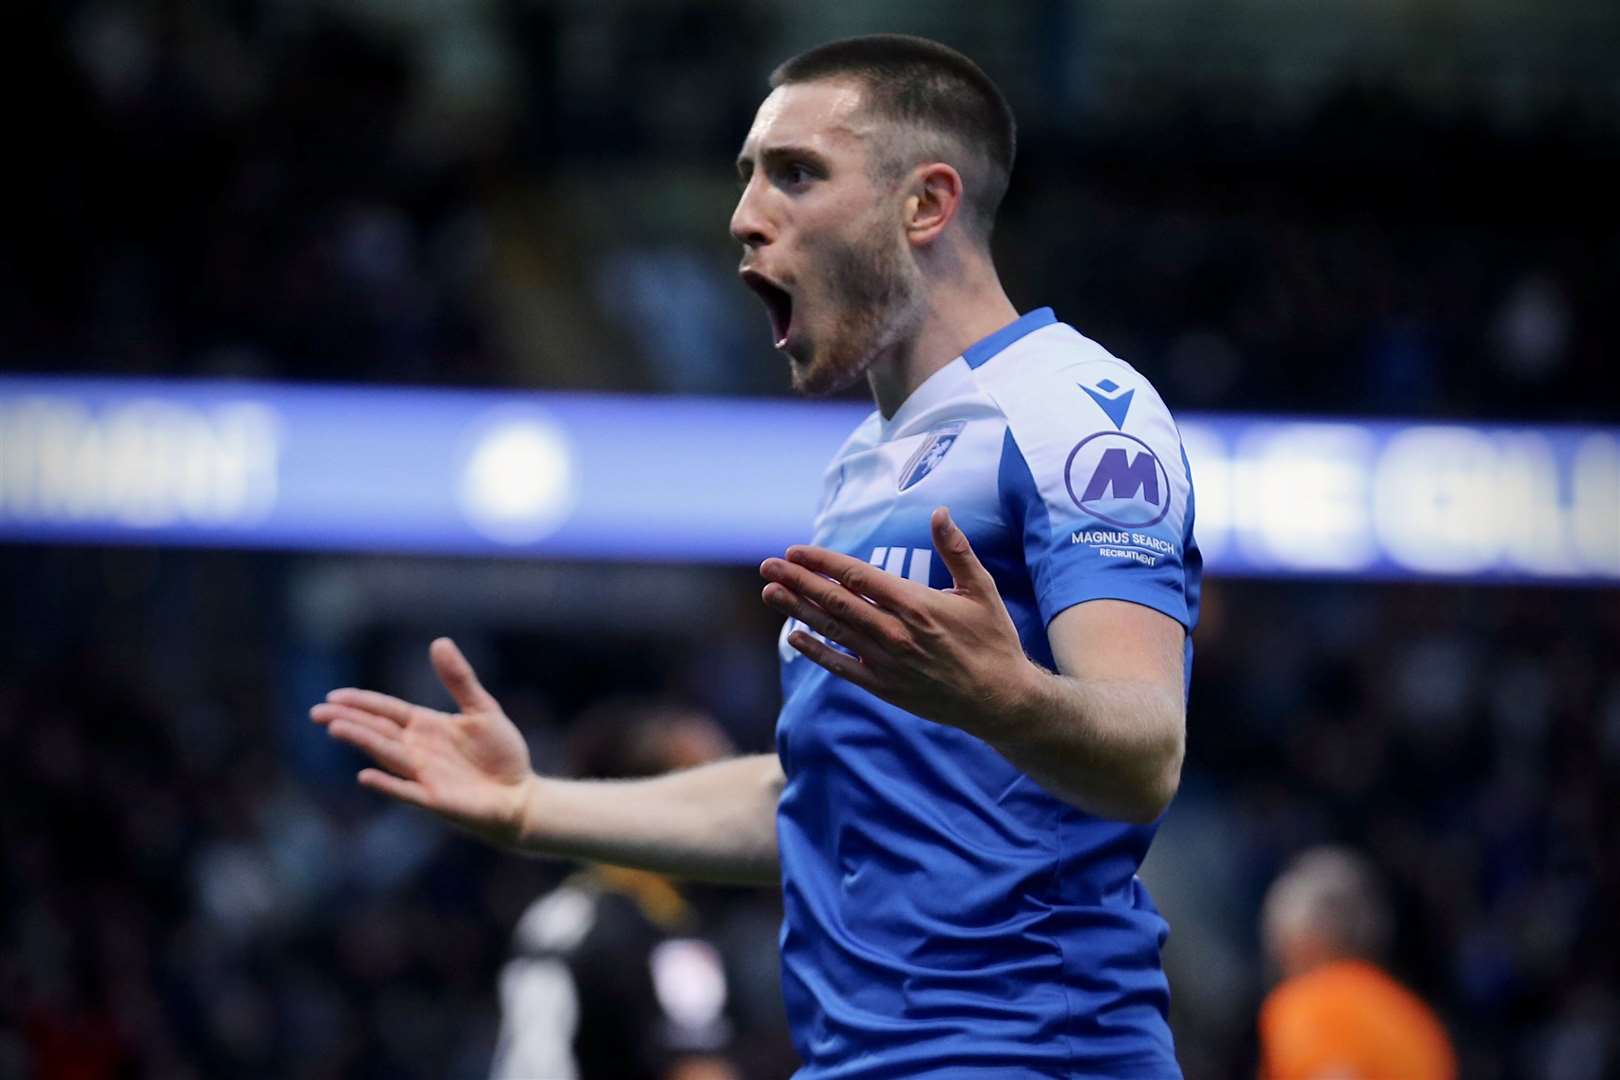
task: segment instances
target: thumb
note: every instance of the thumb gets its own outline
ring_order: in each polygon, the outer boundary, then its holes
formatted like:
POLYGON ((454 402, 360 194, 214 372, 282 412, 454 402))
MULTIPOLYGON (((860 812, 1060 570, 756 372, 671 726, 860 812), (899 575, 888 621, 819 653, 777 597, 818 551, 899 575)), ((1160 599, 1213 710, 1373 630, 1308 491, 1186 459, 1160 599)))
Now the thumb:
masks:
POLYGON ((997 593, 993 579, 975 554, 967 537, 952 519, 948 508, 942 506, 934 509, 931 519, 932 540, 953 579, 957 591, 977 595, 997 593))
POLYGON ((445 636, 433 641, 430 647, 430 659, 436 674, 463 712, 485 711, 498 708, 497 703, 480 684, 473 669, 453 641, 445 636))

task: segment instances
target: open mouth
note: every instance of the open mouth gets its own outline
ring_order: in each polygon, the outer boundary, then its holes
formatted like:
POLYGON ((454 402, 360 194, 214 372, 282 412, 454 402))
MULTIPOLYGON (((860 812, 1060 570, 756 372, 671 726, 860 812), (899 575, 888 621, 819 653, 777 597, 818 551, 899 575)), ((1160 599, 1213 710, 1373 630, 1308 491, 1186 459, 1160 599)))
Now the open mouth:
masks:
POLYGON ((756 271, 751 269, 740 271, 741 280, 764 301, 770 318, 774 345, 778 350, 785 347, 792 324, 793 296, 783 287, 756 271))

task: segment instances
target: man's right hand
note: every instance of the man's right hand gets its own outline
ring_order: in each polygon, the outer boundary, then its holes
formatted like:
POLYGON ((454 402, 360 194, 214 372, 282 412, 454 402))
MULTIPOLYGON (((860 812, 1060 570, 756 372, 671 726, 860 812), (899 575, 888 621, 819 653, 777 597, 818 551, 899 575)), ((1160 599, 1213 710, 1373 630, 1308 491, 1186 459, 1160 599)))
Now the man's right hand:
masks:
POLYGON ((380 768, 362 769, 357 780, 363 785, 438 814, 494 843, 517 848, 525 837, 530 794, 537 781, 523 737, 490 694, 479 683, 473 669, 450 638, 438 638, 428 650, 434 670, 462 711, 451 715, 377 692, 352 688, 335 689, 309 713, 332 736, 367 753, 380 768))

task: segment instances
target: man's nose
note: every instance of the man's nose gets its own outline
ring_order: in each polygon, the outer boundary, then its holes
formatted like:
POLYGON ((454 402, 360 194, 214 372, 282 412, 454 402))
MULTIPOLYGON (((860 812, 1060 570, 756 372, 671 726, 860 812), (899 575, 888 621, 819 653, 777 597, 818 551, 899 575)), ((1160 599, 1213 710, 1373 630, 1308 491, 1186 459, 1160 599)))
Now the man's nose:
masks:
POLYGON ((750 181, 745 187, 731 218, 730 233, 735 239, 746 247, 753 248, 769 243, 771 238, 771 228, 760 208, 756 182, 750 181))

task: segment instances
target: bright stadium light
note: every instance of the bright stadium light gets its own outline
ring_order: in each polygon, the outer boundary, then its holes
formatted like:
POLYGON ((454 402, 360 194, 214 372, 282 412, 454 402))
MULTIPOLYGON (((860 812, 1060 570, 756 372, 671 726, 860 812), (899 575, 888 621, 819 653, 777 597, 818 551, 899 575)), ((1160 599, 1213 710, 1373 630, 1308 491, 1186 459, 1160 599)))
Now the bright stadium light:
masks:
POLYGON ((460 503, 470 523, 482 534, 502 544, 530 544, 556 531, 573 509, 576 497, 573 455, 565 434, 541 414, 509 411, 495 412, 477 431, 459 486, 460 503))

